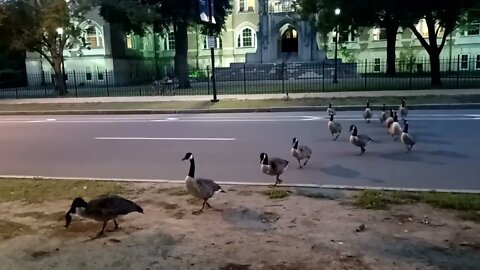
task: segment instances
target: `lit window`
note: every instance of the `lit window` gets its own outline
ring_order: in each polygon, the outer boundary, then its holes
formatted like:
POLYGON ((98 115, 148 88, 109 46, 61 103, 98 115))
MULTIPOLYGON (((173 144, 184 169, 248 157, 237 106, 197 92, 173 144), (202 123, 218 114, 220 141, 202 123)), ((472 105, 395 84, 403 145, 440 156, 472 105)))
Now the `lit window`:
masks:
POLYGON ((239 12, 253 12, 254 10, 254 4, 255 0, 239 0, 239 12))
POLYGON ((164 49, 167 50, 175 50, 175 37, 174 32, 170 32, 169 34, 168 32, 166 39, 164 39, 164 49))
POLYGON ((244 47, 254 47, 256 46, 255 42, 256 36, 254 30, 250 28, 244 28, 241 32, 237 37, 237 47, 243 48, 244 47))
POLYGON ((133 43, 132 36, 131 34, 127 34, 126 37, 126 44, 127 48, 132 49, 133 49, 133 43))
POLYGON ((85 37, 87 44, 91 48, 102 48, 103 46, 103 36, 100 30, 96 27, 92 26, 93 27, 88 28, 86 32, 85 37))

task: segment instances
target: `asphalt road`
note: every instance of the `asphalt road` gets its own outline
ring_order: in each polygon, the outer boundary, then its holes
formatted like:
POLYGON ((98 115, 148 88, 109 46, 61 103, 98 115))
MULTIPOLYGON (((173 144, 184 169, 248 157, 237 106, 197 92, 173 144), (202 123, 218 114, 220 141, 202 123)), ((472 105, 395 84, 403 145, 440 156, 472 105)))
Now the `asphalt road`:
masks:
POLYGON ((480 110, 448 111, 411 111, 409 117, 410 131, 418 140, 411 154, 399 141, 393 141, 377 120, 367 125, 360 117, 361 112, 340 112, 336 119, 342 123, 344 130, 338 141, 332 141, 327 126, 326 112, 233 114, 73 116, 0 116, 0 123, 0 175, 19 175, 61 177, 80 177, 183 180, 190 164, 180 161, 186 152, 193 152, 197 163, 197 176, 205 177, 224 182, 249 182, 274 183, 274 177, 261 174, 259 166, 259 154, 263 152, 290 160, 290 166, 282 177, 285 183, 331 185, 480 190, 480 137, 480 110), (302 170, 297 168, 297 162, 289 155, 293 136, 312 148, 314 154, 308 165, 302 170), (369 145, 365 156, 359 156, 359 150, 348 142, 348 126, 353 123, 358 126, 359 132, 369 135, 376 141, 369 145))

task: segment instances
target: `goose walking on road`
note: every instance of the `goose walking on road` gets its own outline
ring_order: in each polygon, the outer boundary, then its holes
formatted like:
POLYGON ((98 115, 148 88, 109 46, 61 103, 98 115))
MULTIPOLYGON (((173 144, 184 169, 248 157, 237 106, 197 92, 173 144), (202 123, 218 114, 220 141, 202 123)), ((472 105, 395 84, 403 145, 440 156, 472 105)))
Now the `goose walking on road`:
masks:
POLYGON ((393 118, 395 119, 393 121, 388 128, 388 132, 394 139, 395 140, 401 135, 402 131, 402 129, 399 123, 398 122, 398 117, 396 111, 393 118))
POLYGON ((388 128, 394 120, 394 114, 392 109, 390 109, 389 116, 385 121, 385 126, 388 128))
POLYGON ((329 116, 334 115, 336 115, 335 109, 333 107, 332 109, 332 104, 330 101, 329 106, 327 109, 327 112, 329 116))
POLYGON ((300 161, 305 159, 303 166, 307 166, 306 165, 311 156, 312 152, 312 151, 309 147, 305 145, 300 145, 299 147, 299 142, 297 138, 293 138, 292 143, 291 155, 295 158, 296 158, 299 164, 299 169, 303 168, 300 161))
POLYGON ((358 134, 358 130, 356 126, 355 125, 351 125, 350 128, 351 135, 349 140, 353 145, 361 148, 361 152, 360 155, 364 155, 362 154, 365 153, 365 148, 369 143, 373 141, 368 135, 362 134, 358 134))
POLYGON ((194 210, 193 214, 200 214, 206 206, 210 208, 214 208, 208 203, 208 199, 209 199, 218 191, 225 193, 225 191, 216 183, 212 179, 199 178, 195 178, 195 161, 192 153, 188 152, 181 161, 188 160, 190 161, 190 166, 188 174, 185 180, 186 188, 189 193, 195 197, 203 200, 203 204, 200 210, 194 210))
POLYGON ((399 108, 399 113, 403 121, 404 119, 405 121, 405 117, 406 118, 408 114, 408 110, 406 106, 406 102, 405 98, 402 98, 401 104, 399 108))
POLYGON ((386 107, 385 104, 383 104, 381 113, 379 115, 379 119, 381 124, 383 124, 387 119, 386 107))
POLYGON ((372 110, 371 110, 369 101, 367 99, 366 107, 363 113, 363 118, 368 122, 366 123, 370 123, 371 117, 372 119, 373 114, 372 110))
POLYGON ((404 122, 404 128, 400 137, 401 141, 404 145, 406 145, 408 151, 411 151, 416 142, 414 137, 410 134, 409 133, 409 125, 407 121, 405 119, 404 122))
POLYGON ((335 140, 340 136, 340 135, 342 131, 342 127, 341 124, 335 121, 334 120, 334 115, 331 115, 327 125, 332 135, 334 141, 335 140))
POLYGON ((287 169, 289 162, 289 161, 279 158, 274 157, 270 158, 268 156, 266 153, 261 153, 260 156, 260 161, 261 165, 260 168, 263 173, 269 175, 276 176, 276 180, 274 185, 280 184, 284 181, 279 178, 279 176, 287 169))

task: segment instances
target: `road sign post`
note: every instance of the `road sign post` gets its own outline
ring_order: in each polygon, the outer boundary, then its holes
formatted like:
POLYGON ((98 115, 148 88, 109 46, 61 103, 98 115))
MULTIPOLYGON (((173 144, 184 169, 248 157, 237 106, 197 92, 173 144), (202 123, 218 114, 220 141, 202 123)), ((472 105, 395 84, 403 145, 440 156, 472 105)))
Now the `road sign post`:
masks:
MULTIPOLYGON (((213 6, 214 4, 214 0, 199 0, 199 5, 200 21, 211 24, 216 24, 214 16, 214 10, 213 6)), ((211 60, 212 74, 211 78, 212 82, 213 97, 212 102, 218 102, 217 96, 215 76, 215 57, 214 53, 216 37, 211 33, 208 37, 207 42, 210 49, 211 55, 211 60)))

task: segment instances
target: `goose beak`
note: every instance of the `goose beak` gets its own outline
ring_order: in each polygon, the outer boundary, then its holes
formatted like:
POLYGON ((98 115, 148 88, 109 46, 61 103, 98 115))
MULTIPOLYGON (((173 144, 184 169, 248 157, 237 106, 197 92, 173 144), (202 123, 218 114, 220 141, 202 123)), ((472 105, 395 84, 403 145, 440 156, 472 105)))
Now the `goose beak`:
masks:
POLYGON ((186 160, 185 156, 184 159, 183 157, 181 161, 185 161, 186 160))

